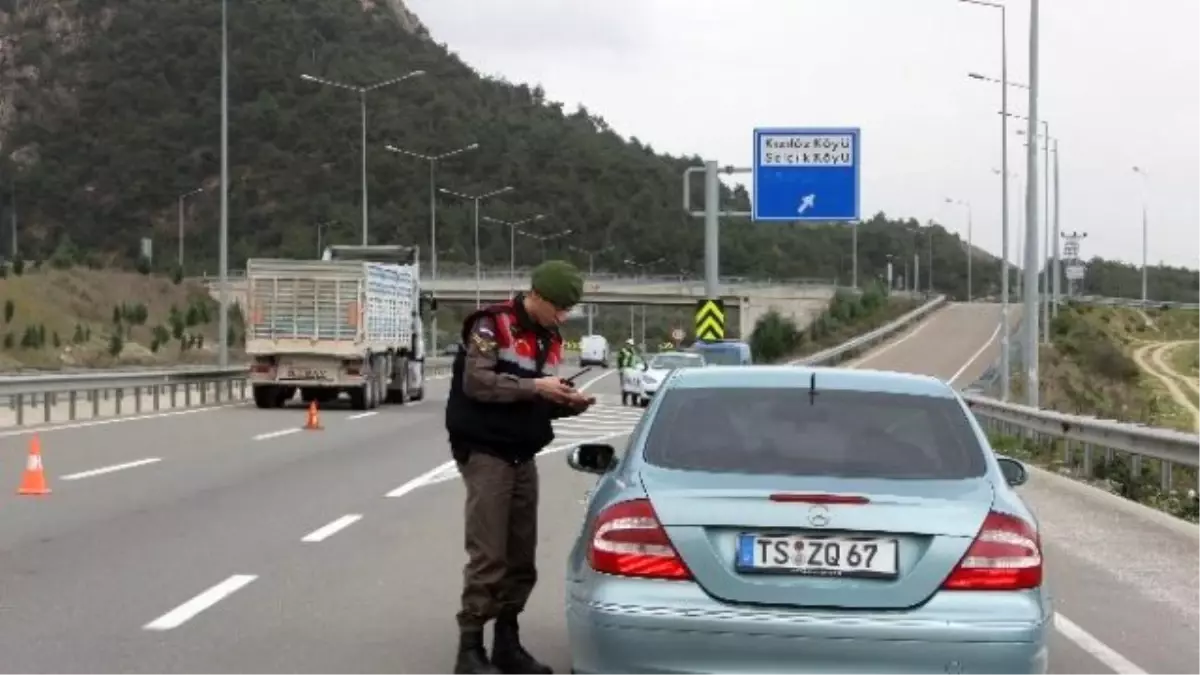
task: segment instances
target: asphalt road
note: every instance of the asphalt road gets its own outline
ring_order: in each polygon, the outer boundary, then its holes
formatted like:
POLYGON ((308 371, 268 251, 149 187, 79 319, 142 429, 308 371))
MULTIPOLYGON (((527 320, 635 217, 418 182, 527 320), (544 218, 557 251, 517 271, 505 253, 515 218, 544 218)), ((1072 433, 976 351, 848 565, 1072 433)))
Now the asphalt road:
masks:
MULTIPOLYGON (((42 498, 16 497, 8 487, 0 495, 0 670, 12 672, 446 672, 452 664, 462 555, 462 489, 448 462, 442 419, 446 380, 433 383, 426 402, 365 413, 329 409, 322 413, 323 431, 302 431, 302 409, 261 411, 245 405, 41 432, 40 439, 53 494, 42 498)), ((1197 672, 1197 540, 1194 528, 1172 526, 1057 477, 1038 475, 1025 492, 1046 529, 1049 574, 1066 618, 1052 644, 1052 672, 1197 672)), ((530 649, 564 673, 569 667, 561 605, 565 555, 579 528, 583 494, 594 481, 567 468, 561 451, 542 456, 541 581, 524 620, 523 634, 530 649)), ((997 307, 953 306, 860 362, 861 367, 926 372, 966 385, 994 359, 997 307)), ((621 444, 641 412, 620 406, 612 370, 584 378, 602 402, 587 415, 559 423, 559 445, 606 437, 621 444)), ((17 431, 0 433, 0 479, 16 486, 29 435, 17 431)))

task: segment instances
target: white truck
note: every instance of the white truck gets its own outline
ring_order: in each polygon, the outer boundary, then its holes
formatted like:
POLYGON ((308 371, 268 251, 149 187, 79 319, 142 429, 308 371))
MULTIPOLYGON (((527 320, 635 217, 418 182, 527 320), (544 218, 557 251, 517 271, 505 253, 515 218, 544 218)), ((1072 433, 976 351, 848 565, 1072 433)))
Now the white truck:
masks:
POLYGON ((436 300, 421 293, 417 247, 393 246, 333 246, 326 249, 322 260, 252 259, 247 261, 246 353, 251 359, 251 381, 256 405, 260 408, 283 407, 298 391, 304 402, 330 402, 346 392, 354 409, 367 410, 385 402, 403 404, 424 397, 424 365, 423 314, 436 310, 436 300))

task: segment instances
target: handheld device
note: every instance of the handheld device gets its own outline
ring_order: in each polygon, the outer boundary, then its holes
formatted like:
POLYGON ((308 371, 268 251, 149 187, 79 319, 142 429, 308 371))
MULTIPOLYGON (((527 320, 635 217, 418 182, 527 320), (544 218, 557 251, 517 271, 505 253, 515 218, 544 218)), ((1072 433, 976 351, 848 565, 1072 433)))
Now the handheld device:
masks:
POLYGON ((570 377, 568 378, 563 378, 565 382, 571 385, 574 385, 576 380, 583 375, 590 371, 593 368, 589 366, 584 368, 570 377))

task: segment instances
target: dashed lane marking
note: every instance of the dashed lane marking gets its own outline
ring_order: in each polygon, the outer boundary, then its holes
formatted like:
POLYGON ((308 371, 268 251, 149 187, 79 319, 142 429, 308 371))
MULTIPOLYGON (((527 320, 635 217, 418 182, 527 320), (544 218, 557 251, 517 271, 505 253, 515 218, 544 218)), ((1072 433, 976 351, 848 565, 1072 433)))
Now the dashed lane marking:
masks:
POLYGON ((60 477, 61 480, 75 480, 102 475, 119 471, 138 467, 160 462, 162 458, 148 458, 120 464, 112 465, 66 475, 60 477))
POLYGON ((348 514, 337 519, 313 531, 301 539, 302 542, 311 543, 317 543, 325 540, 363 518, 363 514, 348 514))
POLYGON ((300 432, 302 429, 298 427, 291 428, 262 433, 254 436, 253 440, 258 441, 271 439, 280 437, 300 432))
POLYGON ((189 620, 247 585, 256 579, 257 575, 236 574, 210 588, 144 626, 144 630, 164 631, 177 628, 189 620))

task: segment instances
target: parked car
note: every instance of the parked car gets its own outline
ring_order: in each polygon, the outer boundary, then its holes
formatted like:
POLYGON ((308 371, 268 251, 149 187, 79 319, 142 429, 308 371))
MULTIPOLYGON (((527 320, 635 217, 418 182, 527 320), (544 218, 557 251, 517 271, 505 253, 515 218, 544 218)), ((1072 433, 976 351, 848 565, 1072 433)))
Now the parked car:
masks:
POLYGON ((637 403, 645 408, 657 392, 659 388, 672 371, 680 368, 701 367, 705 365, 705 358, 698 354, 683 352, 663 352, 650 357, 641 374, 637 403))
POLYGON ((1045 672, 1053 608, 1045 583, 1038 522, 1013 488, 1029 475, 1022 462, 996 455, 960 395, 936 378, 897 373, 785 366, 681 369, 665 382, 622 456, 609 444, 583 444, 567 455, 572 468, 599 475, 567 565, 566 616, 573 673, 785 672, 1045 672))

